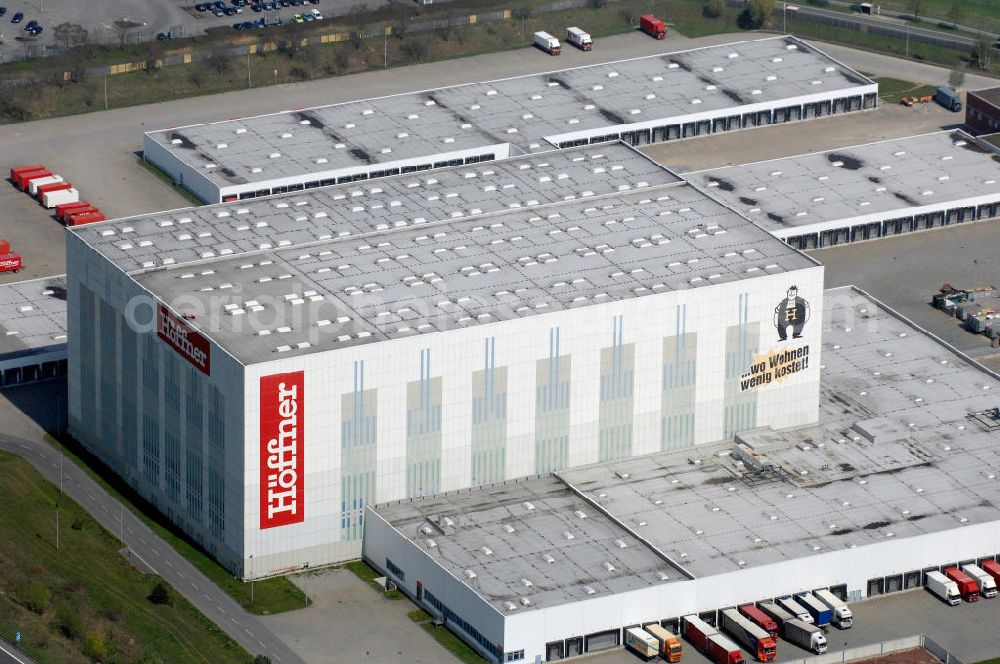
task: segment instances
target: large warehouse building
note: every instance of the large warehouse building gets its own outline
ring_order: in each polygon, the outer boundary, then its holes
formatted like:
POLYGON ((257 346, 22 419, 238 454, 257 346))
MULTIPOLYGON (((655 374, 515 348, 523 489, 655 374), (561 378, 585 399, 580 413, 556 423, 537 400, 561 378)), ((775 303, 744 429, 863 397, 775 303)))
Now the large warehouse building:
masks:
POLYGON ((815 422, 818 415, 823 268, 818 264, 627 146, 609 143, 255 200, 161 213, 70 229, 68 243, 70 431, 234 572, 246 578, 347 559, 360 553, 366 506, 721 440, 759 426, 782 428, 815 422))
POLYGON ((850 600, 922 586, 928 570, 995 557, 1000 553, 1000 461, 996 453, 1000 424, 1000 378, 930 337, 859 291, 848 288, 827 291, 824 300, 822 399, 818 423, 784 430, 757 428, 719 444, 591 465, 535 478, 373 506, 365 525, 364 556, 411 596, 492 661, 550 661, 621 644, 624 628, 658 622, 675 627, 679 617, 699 612, 713 620, 717 609, 826 586, 850 600))
POLYGON ((709 189, 715 197, 743 213, 776 236, 801 249, 810 249, 885 237, 1000 217, 1000 148, 961 131, 944 131, 821 152, 685 174, 686 179, 709 189))
POLYGON ((208 204, 245 199, 449 166, 471 164, 553 149, 619 140, 638 145, 874 108, 877 104, 877 83, 840 63, 805 42, 790 36, 778 36, 528 76, 457 86, 247 118, 154 131, 145 134, 144 157, 208 204))

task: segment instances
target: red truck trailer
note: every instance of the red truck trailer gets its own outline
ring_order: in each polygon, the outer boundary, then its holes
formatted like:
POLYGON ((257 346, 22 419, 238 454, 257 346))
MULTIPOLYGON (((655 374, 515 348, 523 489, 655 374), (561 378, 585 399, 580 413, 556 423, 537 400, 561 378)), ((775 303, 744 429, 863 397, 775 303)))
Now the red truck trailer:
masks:
POLYGON ((665 22, 650 14, 640 16, 640 30, 657 39, 665 39, 666 35, 666 26, 665 22))
POLYGON ((44 170, 44 166, 37 164, 38 165, 18 166, 12 167, 10 170, 10 181, 16 185, 18 185, 20 175, 24 173, 40 170, 44 170))
POLYGON ((76 226, 103 221, 106 219, 105 215, 99 211, 90 211, 70 215, 67 226, 76 226))
POLYGON ((746 604, 738 607, 739 612, 747 618, 770 634, 772 638, 777 639, 781 633, 777 622, 756 606, 752 604, 746 604))
POLYGON ((19 272, 22 268, 22 260, 19 254, 11 252, 9 242, 5 240, 0 240, 0 272, 19 272))
POLYGON ((979 587, 975 580, 956 567, 949 567, 944 570, 945 575, 957 584, 960 593, 963 599, 967 602, 974 602, 979 600, 980 594, 979 587))
POLYGON ((69 213, 78 213, 87 210, 96 211, 98 210, 87 201, 80 201, 61 204, 56 206, 56 217, 61 221, 65 222, 69 213))
POLYGON ((722 610, 721 617, 721 624, 724 630, 761 662, 774 662, 777 656, 775 639, 770 633, 750 620, 735 609, 722 610))
POLYGON ((67 190, 72 188, 72 183, 63 179, 62 181, 54 182, 38 186, 35 195, 38 200, 42 201, 46 193, 57 191, 67 190))
POLYGON ((703 652, 707 652, 707 638, 712 635, 718 634, 718 630, 693 614, 683 618, 684 626, 683 632, 684 638, 690 642, 699 650, 703 652))
POLYGON ((707 638, 708 647, 706 653, 709 658, 716 664, 744 664, 745 661, 738 646, 728 639, 720 634, 716 633, 707 638))
POLYGON ((52 172, 44 168, 39 170, 21 173, 18 176, 18 178, 15 183, 17 187, 23 191, 28 189, 31 180, 46 177, 52 177, 52 172))
POLYGON ((996 581, 997 585, 1000 586, 1000 564, 992 560, 985 560, 978 565, 996 581))

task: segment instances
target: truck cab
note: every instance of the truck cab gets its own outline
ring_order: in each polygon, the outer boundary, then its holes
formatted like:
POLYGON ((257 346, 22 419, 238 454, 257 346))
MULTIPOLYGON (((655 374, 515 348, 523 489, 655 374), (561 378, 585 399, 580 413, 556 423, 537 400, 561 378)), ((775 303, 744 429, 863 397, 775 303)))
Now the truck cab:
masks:
POLYGON ((814 624, 814 617, 802 606, 790 596, 778 598, 777 603, 793 615, 797 619, 809 624, 814 624))

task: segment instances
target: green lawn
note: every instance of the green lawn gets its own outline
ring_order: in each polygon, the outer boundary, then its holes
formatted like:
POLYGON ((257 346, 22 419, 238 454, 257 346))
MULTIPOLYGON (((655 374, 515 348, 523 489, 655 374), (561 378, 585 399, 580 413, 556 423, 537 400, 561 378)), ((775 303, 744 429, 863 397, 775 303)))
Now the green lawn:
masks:
POLYGON ((879 83, 879 95, 882 100, 892 103, 899 103, 902 97, 917 97, 934 94, 936 90, 934 86, 919 84, 908 81, 886 77, 876 77, 872 79, 879 83))
POLYGON ((5 502, 0 513, 0 636, 13 643, 16 631, 22 632, 21 648, 42 663, 73 664, 95 661, 114 662, 184 662, 214 664, 221 662, 251 662, 251 656, 176 592, 169 588, 170 604, 153 604, 148 598, 159 577, 138 573, 119 552, 121 544, 86 513, 77 503, 62 495, 27 462, 15 455, 0 452, 0 494, 5 502), (56 503, 59 501, 60 533, 58 551, 55 538, 56 503))
POLYGON ((996 658, 993 658, 979 662, 975 663, 976 664, 1000 664, 1000 657, 996 658))
MULTIPOLYGON (((1000 33, 1000 8, 995 0, 960 0, 963 10, 963 14, 959 19, 958 23, 1000 33)), ((922 0, 923 9, 920 15, 923 18, 933 18, 947 23, 951 22, 948 16, 953 0, 922 0)), ((908 0, 881 0, 881 8, 908 13, 912 12, 912 2, 908 0)))
POLYGON ((165 517, 127 485, 98 459, 90 454, 74 441, 60 441, 48 435, 48 441, 65 452, 67 459, 76 463, 106 490, 111 495, 124 500, 126 506, 161 538, 169 544, 225 592, 250 612, 258 614, 271 614, 300 609, 309 602, 300 589, 285 577, 275 577, 255 581, 253 591, 254 599, 251 603, 251 585, 236 578, 170 523, 165 517))
MULTIPOLYGON (((382 576, 380 573, 363 560, 357 560, 346 563, 344 567, 351 571, 363 581, 367 584, 381 593, 383 589, 375 583, 375 579, 382 576)), ((398 589, 382 593, 386 598, 396 600, 405 597, 398 589)))
POLYGON ((445 626, 434 626, 430 614, 420 609, 407 613, 408 617, 415 622, 448 651, 467 664, 486 664, 487 661, 445 626))

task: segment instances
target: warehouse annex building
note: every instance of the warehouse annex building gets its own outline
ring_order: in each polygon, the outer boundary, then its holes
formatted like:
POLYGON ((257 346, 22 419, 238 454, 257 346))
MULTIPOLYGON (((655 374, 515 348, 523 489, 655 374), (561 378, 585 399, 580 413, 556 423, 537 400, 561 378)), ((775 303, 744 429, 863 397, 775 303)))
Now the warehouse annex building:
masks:
POLYGON ((584 147, 247 201, 160 213, 74 228, 68 234, 70 432, 235 573, 246 578, 347 559, 360 554, 365 506, 715 441, 758 426, 783 428, 817 421, 823 267, 620 142, 584 147))
POLYGON ((802 250, 867 240, 1000 217, 1000 148, 957 129, 760 162, 684 174, 684 178, 709 189, 712 195, 747 216, 779 238, 802 250))
POLYGON ((146 132, 143 157, 207 203, 246 199, 447 166, 466 165, 559 148, 620 140, 637 145, 875 108, 878 84, 793 36, 777 36, 564 70, 232 120, 146 132))
POLYGON ((67 375, 66 280, 64 274, 52 277, 11 283, 0 286, 0 387, 11 387, 67 375))
POLYGON ((1000 458, 996 452, 1000 426, 1000 378, 926 334, 858 290, 844 288, 825 291, 823 359, 819 422, 780 430, 764 427, 743 432, 727 442, 562 470, 549 475, 372 506, 365 524, 364 557, 491 661, 549 661, 620 645, 624 628, 657 621, 676 628, 678 617, 828 586, 850 601, 921 586, 926 572, 950 565, 996 558, 1000 550, 1000 458))

